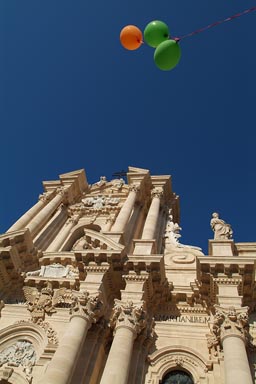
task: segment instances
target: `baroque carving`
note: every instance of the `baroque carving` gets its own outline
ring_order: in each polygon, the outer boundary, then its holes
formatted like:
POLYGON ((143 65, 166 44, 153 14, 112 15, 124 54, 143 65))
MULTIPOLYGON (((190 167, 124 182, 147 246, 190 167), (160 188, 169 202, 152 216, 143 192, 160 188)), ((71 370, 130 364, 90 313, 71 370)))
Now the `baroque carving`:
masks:
POLYGON ((133 184, 129 185, 129 189, 130 193, 131 191, 136 192, 136 193, 140 191, 140 186, 136 184, 133 184))
POLYGON ((27 286, 23 287, 24 294, 26 301, 27 308, 31 313, 33 323, 37 323, 40 319, 44 320, 46 313, 50 314, 56 311, 55 308, 59 304, 66 300, 65 299, 66 288, 61 288, 55 291, 52 290, 52 285, 48 280, 46 288, 42 288, 41 292, 35 287, 31 287, 27 286))
POLYGON ((146 327, 145 310, 145 306, 144 302, 136 305, 131 301, 122 302, 121 300, 115 299, 114 309, 113 310, 113 314, 110 320, 110 324, 113 328, 117 329, 118 327, 123 326, 127 327, 133 330, 137 335, 146 327))
POLYGON ((70 313, 73 317, 74 315, 78 316, 81 316, 91 323, 95 323, 99 320, 98 319, 102 317, 103 313, 103 303, 101 299, 101 294, 99 293, 98 295, 94 296, 90 296, 89 292, 85 291, 80 291, 78 295, 73 295, 73 299, 72 304, 70 308, 70 313))
POLYGON ((114 197, 109 196, 109 197, 102 195, 96 195, 98 196, 93 196, 82 199, 84 206, 90 208, 95 211, 98 211, 104 208, 109 208, 114 207, 118 205, 120 201, 120 198, 114 197))
POLYGON ((94 184, 96 184, 96 185, 101 187, 102 186, 106 184, 107 180, 106 176, 100 176, 100 180, 94 184))
POLYGON ((174 223, 173 221, 173 217, 171 213, 171 209, 170 208, 165 231, 165 236, 166 242, 170 243, 177 246, 179 245, 179 240, 178 240, 181 236, 179 233, 179 232, 182 228, 180 227, 178 223, 174 223))
POLYGON ((78 269, 71 265, 64 266, 59 263, 53 263, 53 264, 45 266, 41 266, 40 270, 29 272, 26 273, 26 277, 33 276, 38 276, 48 278, 76 278, 80 275, 78 269))
MULTIPOLYGON (((47 337, 48 341, 49 344, 54 345, 58 345, 58 338, 57 333, 51 326, 48 322, 44 321, 41 319, 39 319, 36 324, 41 327, 44 331, 47 337)), ((16 324, 33 323, 33 320, 31 319, 27 319, 29 320, 20 320, 16 322, 16 324)))
MULTIPOLYGON (((35 364, 36 360, 36 353, 33 346, 29 341, 21 340, 4 349, 4 350, 0 352, 0 367, 6 364, 7 366, 12 367, 22 367, 25 374, 28 382, 31 382, 32 378, 32 369, 35 364)), ((13 371, 7 370, 9 374, 9 378, 13 371)))
POLYGON ((216 311, 214 317, 211 329, 211 333, 207 335, 207 344, 209 351, 210 356, 212 355, 217 356, 220 349, 222 340, 227 336, 237 335, 243 338, 245 341, 250 342, 249 330, 248 315, 248 307, 243 307, 237 309, 233 307, 227 308, 229 309, 224 309, 218 306, 215 306, 216 311))
POLYGON ((196 252, 194 251, 199 251, 201 254, 197 253, 198 256, 202 256, 201 248, 189 245, 186 245, 179 243, 179 239, 182 235, 178 232, 183 229, 178 224, 173 222, 172 210, 169 209, 166 227, 164 236, 165 242, 165 254, 175 252, 183 253, 184 254, 173 255, 172 261, 176 263, 193 263, 196 257, 192 254, 196 252), (191 251, 190 253, 187 251, 191 251))
POLYGON ((123 178, 119 178, 121 179, 116 179, 112 180, 112 191, 113 193, 115 189, 116 190, 119 192, 123 189, 122 188, 125 184, 125 182, 123 178))
POLYGON ((39 195, 38 199, 41 201, 45 202, 49 202, 51 198, 52 192, 44 192, 44 193, 39 195))
POLYGON ((231 228, 230 224, 228 224, 223 220, 219 218, 219 214, 215 212, 215 213, 212 214, 212 218, 210 224, 212 229, 214 233, 214 240, 222 240, 231 239, 233 234, 232 228, 231 228))
POLYGON ((86 235, 86 231, 85 230, 85 235, 78 239, 74 244, 72 248, 72 251, 80 251, 92 249, 101 249, 102 245, 98 239, 94 239, 90 236, 86 235))
POLYGON ((153 198, 157 198, 161 199, 163 196, 163 189, 158 187, 159 188, 155 187, 151 192, 151 197, 153 198))

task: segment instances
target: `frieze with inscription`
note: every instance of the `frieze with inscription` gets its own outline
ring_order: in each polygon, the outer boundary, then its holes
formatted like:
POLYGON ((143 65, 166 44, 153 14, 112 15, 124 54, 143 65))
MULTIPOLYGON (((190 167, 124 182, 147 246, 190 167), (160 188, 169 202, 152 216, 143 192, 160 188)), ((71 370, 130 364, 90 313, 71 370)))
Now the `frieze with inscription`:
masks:
POLYGON ((211 318, 210 316, 206 316, 186 315, 180 315, 162 314, 158 314, 154 316, 155 321, 164 322, 184 323, 192 323, 203 324, 207 324, 210 322, 211 318))

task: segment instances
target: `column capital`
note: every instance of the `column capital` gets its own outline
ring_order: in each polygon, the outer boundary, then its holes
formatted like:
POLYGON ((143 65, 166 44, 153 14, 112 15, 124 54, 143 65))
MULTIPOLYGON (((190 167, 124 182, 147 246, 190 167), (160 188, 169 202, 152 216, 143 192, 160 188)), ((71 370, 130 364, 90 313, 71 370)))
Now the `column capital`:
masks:
POLYGON ((54 192, 51 192, 47 191, 49 192, 44 192, 44 193, 39 195, 38 198, 38 200, 44 202, 48 202, 52 199, 53 193, 54 192))
POLYGON ((134 304, 131 300, 126 302, 116 299, 115 298, 115 302, 113 310, 113 314, 110 320, 111 327, 115 327, 115 331, 116 330, 121 327, 128 328, 133 331, 136 336, 144 329, 146 325, 145 312, 145 303, 143 302, 138 304, 134 304))
POLYGON ((157 198, 161 199, 163 196, 163 188, 161 187, 155 187, 151 192, 151 197, 153 198, 157 198))
POLYGON ((71 319, 74 317, 81 317, 88 321, 90 324, 95 323, 96 323, 98 319, 102 317, 103 313, 103 303, 101 298, 101 294, 99 291, 99 294, 95 296, 90 295, 88 291, 82 291, 84 292, 80 292, 77 296, 73 296, 73 300, 72 305, 70 309, 71 319))
POLYGON ((140 185, 138 184, 134 184, 134 183, 130 185, 129 186, 129 191, 132 192, 130 191, 136 192, 136 193, 140 191, 140 185))
POLYGON ((249 335, 248 331, 249 327, 248 316, 248 307, 244 307, 236 308, 235 307, 225 308, 215 305, 215 313, 213 325, 213 334, 218 335, 222 343, 223 339, 230 336, 238 337, 242 338, 246 342, 248 339, 248 335, 249 335))

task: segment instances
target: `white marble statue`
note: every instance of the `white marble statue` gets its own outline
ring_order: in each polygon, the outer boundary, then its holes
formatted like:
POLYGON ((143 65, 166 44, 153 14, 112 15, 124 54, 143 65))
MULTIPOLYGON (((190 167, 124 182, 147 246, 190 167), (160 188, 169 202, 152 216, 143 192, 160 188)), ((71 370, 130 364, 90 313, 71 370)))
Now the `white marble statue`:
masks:
POLYGON ((212 229, 214 233, 214 240, 220 240, 231 239, 232 237, 233 232, 231 227, 230 224, 228 224, 223 220, 219 218, 219 214, 215 212, 215 213, 212 214, 212 218, 210 224, 212 229))

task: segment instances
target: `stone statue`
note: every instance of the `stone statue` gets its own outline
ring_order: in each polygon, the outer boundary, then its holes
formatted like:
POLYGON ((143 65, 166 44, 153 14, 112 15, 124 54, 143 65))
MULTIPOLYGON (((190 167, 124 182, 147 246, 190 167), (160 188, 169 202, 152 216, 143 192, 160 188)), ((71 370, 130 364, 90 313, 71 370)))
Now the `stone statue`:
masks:
POLYGON ((173 217, 170 213, 167 222, 165 233, 165 238, 167 239, 168 243, 174 244, 174 245, 178 246, 179 242, 179 240, 178 239, 182 236, 178 233, 181 229, 181 228, 178 223, 174 223, 173 221, 173 217))
POLYGON ((215 212, 215 213, 212 214, 212 218, 210 223, 211 227, 214 232, 214 240, 220 240, 231 239, 232 237, 233 232, 231 227, 230 224, 228 224, 223 220, 219 218, 219 214, 215 212))

